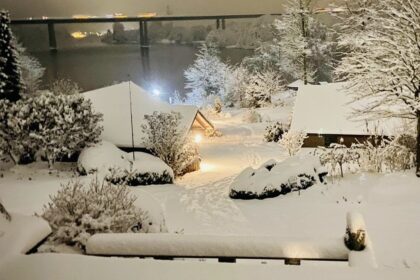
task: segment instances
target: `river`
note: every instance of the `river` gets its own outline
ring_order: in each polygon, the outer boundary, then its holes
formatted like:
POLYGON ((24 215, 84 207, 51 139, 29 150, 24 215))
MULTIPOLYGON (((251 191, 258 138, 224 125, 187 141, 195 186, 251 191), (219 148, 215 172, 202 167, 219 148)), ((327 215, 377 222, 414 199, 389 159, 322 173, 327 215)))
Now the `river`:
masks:
MULTIPOLYGON (((68 78, 78 83, 83 90, 90 90, 113 84, 113 83, 130 79, 146 89, 151 90, 156 89, 163 93, 167 97, 175 91, 184 92, 184 78, 183 73, 188 66, 192 64, 196 56, 197 51, 197 47, 189 45, 167 44, 156 44, 149 47, 149 65, 150 71, 145 71, 144 66, 145 62, 141 56, 139 45, 113 45, 93 46, 80 48, 64 49, 60 50, 56 53, 51 53, 47 51, 39 52, 33 52, 32 55, 36 57, 46 69, 43 86, 50 85, 56 78, 68 78)), ((222 59, 232 64, 239 63, 245 56, 250 55, 253 51, 241 49, 223 49, 221 53, 222 59)))

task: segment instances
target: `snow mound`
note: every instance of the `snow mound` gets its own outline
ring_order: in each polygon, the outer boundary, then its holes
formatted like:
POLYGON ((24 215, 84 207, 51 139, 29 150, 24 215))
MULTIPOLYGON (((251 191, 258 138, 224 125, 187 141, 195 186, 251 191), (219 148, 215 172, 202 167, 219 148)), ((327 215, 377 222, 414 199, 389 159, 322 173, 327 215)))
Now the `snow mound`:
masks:
POLYGON ((97 173, 100 178, 104 178, 109 181, 115 184, 126 184, 132 186, 158 184, 165 184, 173 182, 174 176, 172 169, 160 159, 150 154, 139 152, 135 152, 135 160, 133 160, 133 155, 122 151, 113 144, 105 141, 102 142, 92 147, 87 148, 82 151, 78 160, 78 171, 82 174, 88 174, 97 173))
POLYGON ((40 217, 32 216, 27 216, 11 213, 11 221, 9 221, 2 215, 0 215, 0 263, 14 255, 24 254, 34 247, 51 233, 51 229, 47 222, 40 217))
POLYGON ((230 197, 237 199, 263 199, 277 196, 281 194, 286 194, 290 192, 308 188, 318 182, 324 182, 324 178, 327 174, 326 168, 322 166, 318 157, 307 155, 305 156, 294 156, 280 163, 274 160, 269 160, 256 170, 250 167, 247 168, 238 175, 230 186, 230 197))

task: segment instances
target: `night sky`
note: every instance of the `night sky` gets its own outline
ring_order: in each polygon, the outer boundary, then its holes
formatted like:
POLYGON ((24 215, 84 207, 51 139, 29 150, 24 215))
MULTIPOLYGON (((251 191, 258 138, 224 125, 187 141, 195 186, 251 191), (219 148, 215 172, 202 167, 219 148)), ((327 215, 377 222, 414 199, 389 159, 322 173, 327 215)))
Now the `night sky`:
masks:
MULTIPOLYGON (((144 12, 155 12, 161 15, 166 15, 168 5, 173 15, 199 15, 222 14, 239 14, 262 13, 272 13, 281 12, 285 0, 265 0, 261 1, 253 0, 97 0, 95 1, 81 0, 0 0, 0 8, 10 10, 13 18, 34 17, 48 16, 53 17, 68 17, 74 14, 87 14, 99 16, 118 12, 130 15, 134 15, 144 12)), ((317 6, 323 7, 331 3, 338 2, 341 0, 317 0, 317 6)))

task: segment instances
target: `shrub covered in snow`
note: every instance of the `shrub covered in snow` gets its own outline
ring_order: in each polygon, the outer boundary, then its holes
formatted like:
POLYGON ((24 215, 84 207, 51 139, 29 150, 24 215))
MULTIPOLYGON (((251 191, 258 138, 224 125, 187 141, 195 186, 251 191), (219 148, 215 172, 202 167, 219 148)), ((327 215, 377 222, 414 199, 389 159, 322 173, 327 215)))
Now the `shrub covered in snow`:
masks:
POLYGON ((301 131, 289 131, 285 133, 284 133, 280 141, 279 142, 280 146, 288 151, 289 155, 292 156, 299 152, 301 148, 303 145, 304 141, 307 137, 307 134, 301 131))
POLYGON ((42 217, 48 221, 53 231, 50 241, 57 244, 65 244, 71 246, 76 246, 84 250, 87 241, 89 237, 96 233, 108 233, 112 232, 116 233, 133 232, 148 232, 150 225, 146 212, 139 209, 134 205, 135 197, 130 196, 128 188, 124 186, 114 186, 109 183, 100 183, 97 181, 92 181, 89 186, 85 186, 79 182, 71 182, 64 186, 53 196, 51 196, 51 201, 45 207, 42 217))
POLYGON ((275 123, 268 124, 266 128, 265 129, 264 140, 267 142, 278 142, 282 138, 283 134, 287 132, 288 131, 287 127, 283 124, 279 122, 275 122, 275 123))
POLYGON ((34 125, 31 129, 30 137, 36 144, 40 152, 47 158, 50 168, 57 158, 71 155, 76 152, 80 152, 83 148, 99 141, 99 137, 103 129, 99 124, 102 119, 102 115, 94 112, 90 101, 85 99, 80 95, 58 95, 47 92, 33 98, 30 98, 26 101, 32 108, 30 117, 34 125))
POLYGON ((244 122, 251 123, 258 123, 262 122, 262 118, 261 114, 259 114, 256 110, 252 109, 251 109, 247 111, 243 117, 244 122))
POLYGON ((408 142, 410 137, 403 135, 399 135, 391 139, 381 136, 376 135, 371 137, 360 145, 359 146, 361 157, 360 161, 361 169, 366 171, 381 172, 389 172, 407 170, 415 166, 415 154, 412 148, 408 142))
POLYGON ((160 159, 149 154, 138 152, 135 153, 135 160, 133 160, 133 156, 119 149, 113 144, 103 141, 91 147, 85 148, 81 153, 78 160, 78 170, 80 174, 84 174, 97 173, 102 178, 114 184, 134 186, 156 184, 167 184, 173 182, 173 173, 171 168, 160 159))
POLYGON ((356 251, 361 251, 365 249, 366 245, 366 230, 364 220, 360 213, 355 213, 351 212, 347 214, 347 222, 346 233, 344 239, 345 244, 349 250, 356 251))
POLYGON ((69 79, 58 79, 54 81, 50 87, 50 91, 56 94, 65 95, 74 95, 80 93, 82 90, 77 83, 69 79))
POLYGON ((14 164, 22 164, 31 162, 35 160, 35 154, 37 151, 38 147, 36 143, 30 136, 31 130, 36 124, 31 116, 33 115, 31 106, 30 108, 30 103, 23 100, 20 100, 15 103, 5 100, 0 100, 0 158, 12 160, 14 164))
POLYGON ((180 176, 184 175, 189 166, 198 161, 198 149, 191 139, 185 135, 180 128, 180 121, 181 115, 175 112, 165 113, 154 112, 152 115, 145 115, 146 124, 142 125, 142 129, 145 135, 145 136, 142 140, 148 150, 161 159, 172 168, 175 176, 180 176))
POLYGON ((319 155, 321 162, 322 163, 329 168, 330 175, 336 175, 338 172, 344 178, 344 167, 350 168, 353 166, 358 166, 359 164, 360 154, 359 150, 356 145, 349 148, 342 144, 332 143, 329 148, 319 148, 315 153, 319 155))
POLYGON ((230 197, 236 199, 262 199, 274 197, 294 191, 299 191, 307 188, 318 182, 324 182, 324 178, 327 174, 326 170, 321 164, 319 158, 311 156, 300 157, 296 156, 279 163, 273 160, 268 161, 256 170, 250 167, 242 171, 234 180, 230 187, 230 197))

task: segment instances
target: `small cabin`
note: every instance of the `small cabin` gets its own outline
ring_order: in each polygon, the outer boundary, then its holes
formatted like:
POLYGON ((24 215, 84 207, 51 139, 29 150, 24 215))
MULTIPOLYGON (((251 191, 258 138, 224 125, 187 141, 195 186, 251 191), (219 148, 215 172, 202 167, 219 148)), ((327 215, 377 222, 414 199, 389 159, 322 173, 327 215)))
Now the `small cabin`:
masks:
POLYGON ((329 83, 318 85, 303 85, 299 86, 293 111, 292 121, 290 130, 295 131, 305 131, 309 137, 304 140, 304 147, 314 147, 323 146, 327 147, 332 143, 341 143, 349 147, 354 143, 360 143, 365 141, 377 132, 385 136, 392 136, 396 128, 401 126, 401 120, 396 118, 377 121, 363 119, 363 117, 355 113, 358 108, 363 108, 367 100, 361 100, 357 102, 353 102, 345 83, 329 83))
POLYGON ((168 113, 173 112, 177 112, 181 114, 180 127, 186 136, 192 134, 200 134, 205 135, 205 131, 214 129, 213 125, 196 106, 188 105, 172 105, 158 98, 132 82, 125 82, 83 93, 92 103, 92 106, 95 111, 103 114, 103 125, 104 129, 101 135, 102 140, 105 140, 114 144, 118 147, 126 151, 133 150, 145 151, 145 144, 140 140, 144 137, 141 127, 145 122, 144 116, 152 114, 156 111, 168 113), (131 125, 131 116, 133 124, 133 132, 131 125), (134 140, 134 148, 132 141, 132 133, 134 140))

